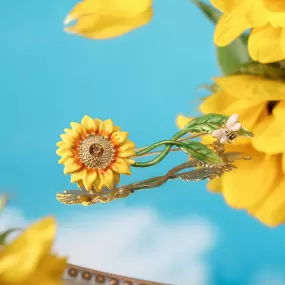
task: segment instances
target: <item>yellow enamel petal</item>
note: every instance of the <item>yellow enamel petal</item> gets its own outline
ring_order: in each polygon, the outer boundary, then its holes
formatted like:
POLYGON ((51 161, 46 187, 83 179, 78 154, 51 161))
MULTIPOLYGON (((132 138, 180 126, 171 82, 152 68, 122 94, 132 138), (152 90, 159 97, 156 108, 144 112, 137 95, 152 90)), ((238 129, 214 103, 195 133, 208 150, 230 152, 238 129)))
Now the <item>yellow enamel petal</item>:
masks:
POLYGON ((120 181, 120 174, 118 173, 114 173, 113 171, 114 179, 114 186, 118 185, 120 181))
POLYGON ((97 177, 97 173, 94 171, 87 171, 86 168, 83 172, 83 182, 84 186, 88 191, 92 190, 92 187, 97 177))
POLYGON ((70 124, 72 128, 73 131, 79 134, 81 134, 84 130, 82 127, 82 125, 76 122, 71 122, 70 124))
POLYGON ((92 15, 92 19, 91 16, 87 16, 79 18, 76 24, 71 27, 66 27, 65 30, 67 32, 76 34, 84 36, 93 39, 106 39, 120 36, 149 23, 152 18, 153 12, 151 8, 150 9, 137 16, 133 18, 121 18, 114 16, 105 15, 100 15, 100 17, 96 18, 97 16, 92 15))
POLYGON ((128 140, 122 144, 119 148, 119 152, 122 152, 128 150, 133 150, 135 149, 135 145, 133 141, 128 140))
POLYGON ((132 159, 126 158, 124 158, 124 161, 131 166, 131 165, 135 164, 136 161, 132 159))
POLYGON ((113 131, 113 126, 114 128, 113 121, 110 119, 108 119, 101 123, 99 130, 99 134, 105 136, 109 136, 113 131))
POLYGON ((122 158, 126 158, 136 155, 136 152, 133 150, 125 150, 127 151, 120 152, 118 153, 118 157, 122 158))
POLYGON ((59 159, 58 163, 60 164, 64 164, 72 157, 70 156, 64 156, 60 159, 59 159))
POLYGON ((63 141, 59 141, 61 142, 57 142, 56 145, 56 146, 61 147, 67 146, 67 144, 63 141))
POLYGON ((118 126, 114 126, 113 131, 115 132, 120 131, 120 127, 118 126))
POLYGON ((183 129, 193 118, 188 117, 183 115, 178 115, 176 119, 176 124, 179 129, 183 129))
POLYGON ((131 172, 129 164, 125 162, 125 160, 121 158, 118 158, 115 163, 111 166, 111 169, 118 173, 122 174, 131 175, 131 172))
POLYGON ((268 195, 263 200, 258 207, 252 208, 254 209, 249 209, 249 213, 257 217, 260 221, 268 226, 273 227, 277 226, 285 222, 285 197, 284 193, 285 185, 285 179, 282 173, 276 180, 276 182, 280 182, 276 186, 272 188, 268 195))
POLYGON ((214 35, 214 41, 217 46, 225 46, 232 42, 234 40, 250 27, 250 26, 247 22, 244 16, 245 11, 244 5, 238 5, 238 7, 230 12, 223 15, 222 16, 217 23, 214 35))
POLYGON ((69 132, 69 134, 72 133, 72 129, 66 128, 65 127, 64 132, 68 134, 69 132))
POLYGON ((96 191, 97 192, 101 192, 104 186, 103 175, 101 172, 99 172, 95 181, 93 185, 96 191))
POLYGON ((252 207, 260 202, 272 189, 272 185, 276 178, 276 171, 274 171, 278 166, 278 161, 275 155, 265 159, 264 155, 255 151, 251 148, 244 147, 243 152, 252 156, 252 160, 248 161, 239 161, 234 163, 239 168, 229 173, 225 173, 223 177, 223 189, 224 197, 227 203, 234 208, 241 208, 246 209, 252 207))
POLYGON ((73 133, 69 133, 71 134, 63 134, 60 136, 63 141, 67 144, 71 146, 73 145, 76 138, 75 134, 74 136, 73 133))
POLYGON ((111 169, 107 169, 107 170, 103 172, 101 176, 102 182, 102 183, 110 189, 113 189, 114 187, 114 174, 112 170, 111 169))
POLYGON ((81 180, 80 179, 77 183, 79 189, 80 187, 80 189, 84 187, 83 181, 81 180))
POLYGON ((209 181, 207 185, 208 190, 213 193, 221 193, 223 188, 223 184, 222 177, 218 178, 216 178, 212 180, 209 181))
POLYGON ((82 166, 76 162, 76 160, 72 158, 71 158, 65 163, 64 174, 69 174, 74 172, 82 168, 82 166))
POLYGON ((71 153, 73 153, 72 150, 72 148, 68 145, 64 145, 66 146, 60 147, 60 148, 56 150, 56 154, 60 155, 61 156, 65 155, 65 156, 71 153))
POLYGON ((102 122, 103 121, 97 118, 95 120, 94 118, 95 130, 96 131, 98 131, 102 122))
POLYGON ((248 49, 251 57, 256 61, 263 63, 267 63, 276 62, 281 60, 285 58, 281 45, 281 36, 282 28, 274 28, 270 25, 259 28, 254 28, 251 33, 249 38, 248 45, 248 49))
POLYGON ((86 115, 85 115, 82 120, 81 122, 84 128, 89 131, 94 131, 95 129, 95 124, 94 120, 90 117, 86 115))
POLYGON ((112 141, 115 141, 113 142, 117 145, 119 145, 126 141, 128 137, 128 132, 116 131, 118 132, 114 132, 111 137, 112 141))
POLYGON ((71 183, 79 182, 79 181, 83 179, 83 171, 77 171, 79 172, 72 173, 71 176, 71 183))

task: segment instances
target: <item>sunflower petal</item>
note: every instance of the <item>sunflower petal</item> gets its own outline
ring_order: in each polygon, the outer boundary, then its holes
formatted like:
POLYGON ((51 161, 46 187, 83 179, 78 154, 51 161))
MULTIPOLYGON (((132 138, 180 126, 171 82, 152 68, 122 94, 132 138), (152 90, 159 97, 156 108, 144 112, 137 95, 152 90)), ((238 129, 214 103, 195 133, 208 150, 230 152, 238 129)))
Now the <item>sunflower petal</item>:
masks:
POLYGON ((118 153, 118 157, 125 158, 126 158, 136 155, 136 153, 134 149, 130 149, 130 150, 123 151, 118 153))
POLYGON ((281 152, 281 153, 285 151, 285 138, 282 139, 281 135, 280 137, 280 131, 283 129, 284 121, 280 121, 275 118, 272 116, 268 116, 261 121, 254 130, 255 136, 251 140, 254 147, 256 149, 259 151, 264 152, 268 154, 277 154, 281 152))
POLYGON ((263 63, 267 63, 276 62, 284 59, 285 55, 281 45, 281 36, 282 28, 274 28, 270 25, 259 28, 254 28, 251 33, 249 38, 248 45, 248 49, 251 57, 256 61, 263 63))
POLYGON ((278 167, 278 161, 277 156, 272 156, 265 160, 265 156, 263 154, 256 151, 250 146, 246 147, 244 146, 242 151, 252 156, 252 160, 245 162, 243 161, 239 161, 234 164, 239 168, 231 172, 223 174, 223 189, 224 197, 228 204, 234 208, 245 209, 252 207, 261 201, 269 193, 276 178, 276 174, 273 170, 278 167))
POLYGON ((129 164, 125 162, 125 160, 121 158, 118 158, 115 163, 111 166, 111 169, 118 173, 122 174, 131 175, 131 172, 129 164))
POLYGON ((72 152, 72 150, 71 146, 67 145, 66 145, 62 147, 61 147, 56 150, 56 154, 57 154, 61 156, 68 154, 71 152, 72 152))
POLYGON ((211 4, 216 8, 224 13, 229 12, 238 5, 241 1, 242 0, 226 0, 228 1, 222 0, 210 0, 211 4))
POLYGON ((71 122, 70 124, 72 128, 73 131, 79 134, 80 134, 84 131, 81 124, 80 124, 76 122, 71 122))
POLYGON ((81 122, 84 128, 89 131, 94 131, 95 129, 95 125, 94 120, 90 117, 86 115, 85 115, 82 120, 81 122))
POLYGON ((87 171, 86 168, 83 172, 83 182, 84 186, 88 191, 92 190, 92 187, 97 177, 97 173, 94 171, 87 171))
POLYGON ((79 172, 72 173, 71 176, 71 183, 79 182, 79 181, 83 179, 83 171, 77 171, 79 172))
POLYGON ((111 137, 111 138, 117 146, 118 145, 119 145, 126 141, 128 137, 128 132, 116 131, 118 132, 114 132, 111 137))
POLYGON ((67 144, 71 146, 72 146, 75 140, 76 136, 75 134, 71 133, 69 134, 63 134, 60 136, 63 141, 67 144))
POLYGON ((113 189, 114 187, 114 174, 112 170, 111 169, 107 169, 107 170, 103 172, 101 177, 102 181, 102 183, 108 187, 109 189, 113 189))
POLYGON ((99 130, 99 134, 105 136, 109 136, 113 131, 113 126, 114 128, 113 121, 110 119, 108 119, 101 123, 99 130))
POLYGON ((65 163, 64 174, 70 174, 82 168, 82 166, 76 162, 76 160, 72 158, 71 158, 65 163))
POLYGON ((99 172, 95 181, 93 185, 95 189, 97 192, 101 192, 104 186, 103 174, 100 172, 99 172))
POLYGON ((134 150, 135 148, 135 143, 132 141, 128 140, 122 144, 119 148, 119 150, 118 148, 119 152, 122 152, 128 150, 134 150))
POLYGON ((193 118, 188 117, 183 115, 178 115, 176 119, 176 124, 179 129, 183 129, 193 118))
POLYGON ((285 198, 284 194, 285 184, 285 180, 282 176, 281 172, 280 175, 276 180, 276 182, 279 181, 278 185, 272 189, 268 194, 258 206, 248 210, 250 214, 255 216, 263 223, 271 227, 277 226, 285 222, 285 198))
POLYGON ((219 92, 213 94, 207 97, 202 103, 199 107, 199 108, 201 112, 206 114, 209 113, 223 113, 225 109, 229 106, 236 100, 235 98, 231 96, 231 93, 227 93, 223 91, 219 91, 219 92))
POLYGON ((120 17, 112 15, 104 14, 99 15, 99 14, 86 15, 81 17, 77 19, 77 22, 73 26, 64 28, 66 32, 81 35, 93 39, 106 39, 120 36, 149 23, 151 21, 153 14, 152 8, 149 9, 138 15, 134 17, 128 18, 120 17))
POLYGON ((208 190, 213 193, 221 193, 223 188, 223 184, 222 177, 218 178, 216 178, 212 180, 209 181, 207 185, 208 190))
POLYGON ((219 46, 225 46, 232 42, 234 40, 250 27, 244 16, 244 14, 246 11, 244 5, 245 2, 243 2, 230 12, 222 15, 217 24, 216 27, 214 35, 214 40, 216 45, 219 46))
POLYGON ((234 76, 218 77, 213 79, 221 89, 231 96, 237 99, 242 99, 247 100, 247 104, 253 106, 260 102, 270 101, 285 100, 285 84, 280 81, 276 81, 253 75, 232 75, 234 76), (235 88, 232 87, 235 86, 235 88))

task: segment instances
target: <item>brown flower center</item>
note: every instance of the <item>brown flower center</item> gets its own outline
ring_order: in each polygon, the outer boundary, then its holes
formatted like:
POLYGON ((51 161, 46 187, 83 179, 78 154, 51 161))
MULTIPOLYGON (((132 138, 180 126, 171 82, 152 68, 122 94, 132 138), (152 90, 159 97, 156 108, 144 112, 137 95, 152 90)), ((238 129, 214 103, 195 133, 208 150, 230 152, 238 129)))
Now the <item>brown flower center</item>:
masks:
POLYGON ((269 101, 267 104, 267 110, 269 115, 271 115, 275 106, 280 102, 278 101, 269 101))
POLYGON ((79 146, 78 152, 81 162, 85 164, 85 166, 90 168, 97 169, 104 169, 108 167, 111 163, 113 159, 115 154, 115 150, 113 145, 110 140, 99 135, 89 135, 83 140, 79 146))
POLYGON ((92 144, 89 149, 89 153, 92 155, 96 158, 100 157, 102 156, 104 152, 104 148, 100 145, 95 143, 96 144, 92 144))

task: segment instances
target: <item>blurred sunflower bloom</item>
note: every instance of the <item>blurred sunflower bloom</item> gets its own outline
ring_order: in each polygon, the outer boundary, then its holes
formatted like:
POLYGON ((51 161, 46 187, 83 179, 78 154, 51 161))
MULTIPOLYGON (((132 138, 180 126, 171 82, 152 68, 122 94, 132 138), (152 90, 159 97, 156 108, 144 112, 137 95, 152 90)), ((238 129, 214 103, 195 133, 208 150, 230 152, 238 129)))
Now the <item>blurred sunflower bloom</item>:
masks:
POLYGON ((102 122, 100 119, 93 119, 85 115, 80 124, 75 122, 71 122, 71 129, 65 129, 65 134, 61 135, 62 141, 57 143, 58 149, 56 153, 62 157, 58 162, 65 165, 64 174, 71 174, 71 183, 77 182, 80 188, 85 187, 86 190, 94 190, 100 192, 105 185, 110 189, 114 188, 119 182, 121 174, 131 175, 130 165, 136 162, 129 158, 135 154, 135 145, 132 141, 128 140, 128 133, 120 131, 119 127, 113 125, 113 121, 110 119, 102 122))
MULTIPOLYGON (((227 204, 234 208, 247 210, 252 215, 268 226, 276 226, 285 222, 285 197, 284 193, 285 185, 285 128, 284 124, 285 118, 285 84, 279 81, 267 80, 261 77, 249 75, 237 75, 225 77, 215 78, 214 80, 220 90, 208 97, 200 106, 201 113, 221 113, 226 115, 230 115, 236 113, 240 115, 240 120, 245 128, 252 130, 256 136, 250 140, 242 138, 238 138, 234 144, 226 144, 226 151, 238 151, 252 155, 252 160, 245 163, 241 161, 235 163, 239 169, 228 173, 225 173, 223 177, 210 181, 208 187, 211 191, 223 194, 227 204)), ((182 116, 178 116, 177 121, 177 125, 181 128, 192 119, 182 116)), ((210 143, 214 139, 210 137, 206 137, 202 139, 204 143, 210 143)))
POLYGON ((63 273, 66 266, 66 258, 60 258, 50 253, 56 230, 55 219, 48 217, 34 224, 28 228, 15 240, 0 250, 0 285, 60 285, 63 273))
POLYGON ((216 27, 214 38, 216 45, 220 46, 224 46, 230 43, 248 29, 252 29, 248 43, 248 50, 253 60, 263 63, 268 63, 280 61, 285 59, 285 1, 275 0, 211 0, 212 4, 223 13, 216 27))
POLYGON ((120 36, 140 27, 149 23, 152 18, 153 11, 152 8, 152 0, 84 0, 78 3, 68 15, 64 23, 67 25, 74 21, 76 21, 75 25, 65 27, 65 31, 67 32, 76 34, 93 39, 106 39, 120 36))

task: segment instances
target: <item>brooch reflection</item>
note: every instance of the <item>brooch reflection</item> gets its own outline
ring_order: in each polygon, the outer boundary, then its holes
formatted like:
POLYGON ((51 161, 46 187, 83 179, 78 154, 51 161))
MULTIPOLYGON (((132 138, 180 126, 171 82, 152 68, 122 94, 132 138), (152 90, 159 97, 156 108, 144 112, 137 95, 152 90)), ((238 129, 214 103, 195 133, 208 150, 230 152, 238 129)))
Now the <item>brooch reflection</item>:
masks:
POLYGON ((61 135, 62 141, 57 143, 58 148, 57 154, 61 156, 59 163, 64 165, 64 174, 71 174, 71 183, 77 183, 80 190, 67 190, 55 196, 63 204, 81 204, 86 206, 91 204, 111 202, 116 199, 124 198, 139 190, 156 188, 164 184, 169 180, 178 179, 185 181, 198 181, 220 177, 226 172, 233 171, 236 167, 232 164, 238 160, 247 160, 252 159, 249 155, 237 152, 225 152, 225 143, 232 143, 238 136, 253 137, 252 133, 242 127, 238 120, 238 115, 235 114, 229 117, 218 114, 208 114, 194 119, 168 140, 163 140, 141 148, 136 148, 135 143, 128 139, 128 133, 120 130, 119 126, 114 126, 111 119, 103 121, 85 116, 80 123, 71 122, 71 129, 65 129, 65 134, 61 135), (126 185, 118 186, 121 174, 131 175, 131 167, 138 167, 142 168, 154 166, 162 161, 172 151, 183 151, 190 156, 190 160, 171 169, 164 175, 126 185), (215 142, 209 145, 205 145, 192 139, 211 134, 215 142), (147 161, 139 163, 137 160, 144 157, 153 157, 147 161), (162 150, 154 151, 162 146, 162 150))

